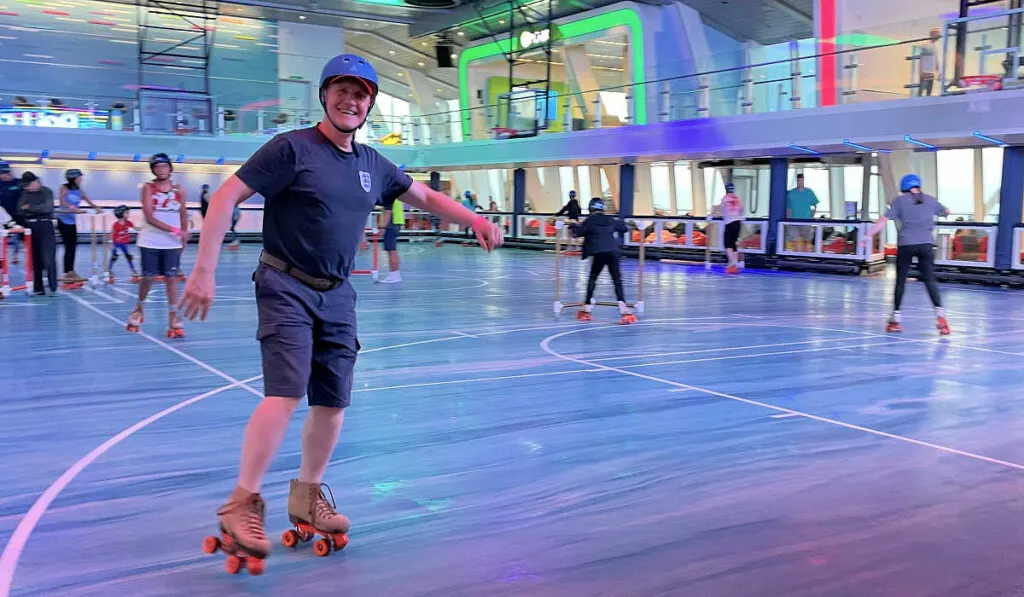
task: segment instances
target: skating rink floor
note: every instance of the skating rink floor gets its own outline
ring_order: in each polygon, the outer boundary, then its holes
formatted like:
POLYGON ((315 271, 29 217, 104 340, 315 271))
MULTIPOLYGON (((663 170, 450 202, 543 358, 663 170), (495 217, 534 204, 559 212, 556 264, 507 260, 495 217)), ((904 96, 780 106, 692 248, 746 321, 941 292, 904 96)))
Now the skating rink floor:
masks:
MULTIPOLYGON (((155 290, 142 335, 123 331, 136 288, 128 283, 49 298, 14 297, 0 304, 0 596, 506 596, 1004 596, 1024 594, 1024 293, 948 283, 942 286, 954 335, 940 340, 923 285, 908 284, 903 335, 885 335, 892 280, 748 270, 736 278, 698 267, 648 263, 645 284, 647 309, 636 326, 619 326, 613 309, 598 310, 594 322, 580 325, 571 311, 553 317, 553 254, 507 249, 488 255, 472 247, 402 244, 404 283, 388 287, 357 277, 361 343, 356 392, 325 480, 353 525, 349 548, 320 559, 308 543, 292 551, 282 547, 288 481, 298 469, 301 416, 296 416, 264 486, 273 550, 263 577, 225 574, 224 556, 201 553, 203 537, 217 530, 215 513, 234 485, 243 428, 262 391, 252 282, 258 247, 250 245, 221 259, 217 302, 208 321, 187 323, 185 340, 165 341, 164 293, 155 290)), ((567 276, 581 293, 583 263, 567 259, 567 276)), ((627 293, 635 298, 636 263, 626 262, 627 293)), ((610 284, 603 278, 599 295, 610 298, 610 284)))

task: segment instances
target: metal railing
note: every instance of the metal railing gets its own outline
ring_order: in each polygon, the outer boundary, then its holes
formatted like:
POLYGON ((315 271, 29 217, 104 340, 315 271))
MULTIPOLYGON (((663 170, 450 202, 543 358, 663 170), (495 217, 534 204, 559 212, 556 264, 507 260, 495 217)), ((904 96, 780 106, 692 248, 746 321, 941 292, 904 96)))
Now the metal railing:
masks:
MULTIPOLYGON (((625 243, 630 246, 636 246, 642 243, 649 249, 669 248, 707 251, 709 247, 713 253, 725 253, 722 220, 691 217, 659 218, 641 218, 626 218, 627 225, 631 228, 625 243)), ((751 218, 744 221, 738 242, 739 250, 746 253, 765 254, 767 250, 767 227, 768 223, 766 219, 751 218)))
MULTIPOLYGON (((920 95, 922 46, 931 43, 927 37, 916 37, 900 41, 864 46, 849 45, 834 52, 801 55, 795 41, 787 58, 752 62, 749 52, 733 59, 737 67, 698 70, 692 62, 660 68, 685 74, 552 96, 466 106, 461 109, 409 116, 394 116, 373 112, 361 133, 371 144, 432 145, 528 134, 555 134, 602 128, 799 109, 814 107, 818 84, 835 84, 839 103, 890 101, 920 95), (821 82, 808 66, 820 59, 836 59, 840 73, 835 82, 821 82), (522 123, 537 124, 532 113, 548 114, 547 101, 555 101, 557 118, 540 123, 539 130, 513 130, 522 123)), ((180 135, 268 136, 317 122, 322 116, 319 110, 293 110, 275 107, 260 109, 228 105, 162 114, 142 113, 137 97, 61 98, 65 106, 49 107, 43 100, 48 93, 0 90, 0 116, 0 126, 57 126, 70 129, 97 128, 141 134, 144 116, 148 122, 166 118, 165 129, 180 135), (14 105, 14 98, 19 96, 34 105, 14 105)), ((1018 81, 1018 70, 999 62, 1000 55, 1015 62, 1019 49, 993 47, 1009 19, 1024 9, 947 22, 943 42, 956 27, 965 27, 969 43, 963 55, 944 47, 935 51, 941 71, 936 78, 937 94, 959 93, 977 81, 971 77, 999 72, 1003 86, 1018 81), (960 64, 960 82, 949 80, 956 64, 960 64)), ((917 23, 907 30, 921 30, 917 23)))
POLYGON ((1024 246, 1024 224, 1019 224, 1014 228, 1013 251, 1011 262, 1011 268, 1015 270, 1024 270, 1024 246))

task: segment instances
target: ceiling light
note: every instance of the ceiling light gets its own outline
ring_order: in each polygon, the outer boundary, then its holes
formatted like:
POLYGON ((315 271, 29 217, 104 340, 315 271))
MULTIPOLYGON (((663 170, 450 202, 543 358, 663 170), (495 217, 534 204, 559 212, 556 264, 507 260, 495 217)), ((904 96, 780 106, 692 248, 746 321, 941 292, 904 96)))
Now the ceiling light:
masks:
POLYGON ((395 51, 394 50, 390 50, 388 51, 389 55, 395 55, 395 51))
POLYGON ((421 42, 421 46, 427 47, 426 46, 428 45, 427 42, 421 42))
POLYGON ((423 62, 419 62, 416 64, 420 67, 424 67, 425 65, 425 63, 423 62))
POLYGON ((297 17, 301 20, 305 20, 307 18, 303 15, 299 15, 301 16, 297 17))
POLYGON ((503 25, 505 24, 505 20, 503 19, 499 19, 498 23, 503 25))
POLYGON ((457 54, 453 53, 450 56, 452 60, 457 59, 457 54))
POLYGON ((403 73, 401 72, 400 72, 396 74, 400 77, 403 76, 403 73))
POLYGON ((457 35, 462 36, 466 35, 465 34, 463 31, 459 31, 458 30, 457 35))
POLYGON ((441 88, 437 88, 436 91, 438 93, 442 93, 442 89, 441 88))

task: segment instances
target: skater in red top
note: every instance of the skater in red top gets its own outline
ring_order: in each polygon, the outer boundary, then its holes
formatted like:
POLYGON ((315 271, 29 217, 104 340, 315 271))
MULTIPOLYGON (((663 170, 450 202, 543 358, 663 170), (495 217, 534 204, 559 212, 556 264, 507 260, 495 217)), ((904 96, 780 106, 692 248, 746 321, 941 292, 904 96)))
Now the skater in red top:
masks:
POLYGON ((123 254, 130 268, 134 281, 138 281, 138 275, 133 262, 133 257, 128 248, 131 242, 131 234, 135 229, 134 225, 128 218, 129 209, 125 206, 121 205, 115 208, 114 213, 117 220, 113 225, 111 236, 113 247, 107 271, 110 272, 110 283, 114 280, 112 267, 117 260, 119 251, 123 254))

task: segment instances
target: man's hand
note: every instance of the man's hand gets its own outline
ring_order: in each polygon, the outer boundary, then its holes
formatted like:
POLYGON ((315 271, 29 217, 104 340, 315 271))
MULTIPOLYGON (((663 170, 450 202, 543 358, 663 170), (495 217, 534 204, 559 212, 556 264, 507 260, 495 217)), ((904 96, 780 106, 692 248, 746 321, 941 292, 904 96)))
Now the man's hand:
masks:
POLYGON ((215 279, 212 272, 201 269, 194 269, 188 279, 183 296, 178 306, 180 314, 190 320, 194 320, 198 314, 201 320, 205 320, 215 298, 215 279))
POLYGON ((496 248, 502 246, 504 241, 503 233, 499 226, 492 223, 485 217, 479 217, 474 222, 472 227, 478 241, 483 249, 489 252, 496 248))

